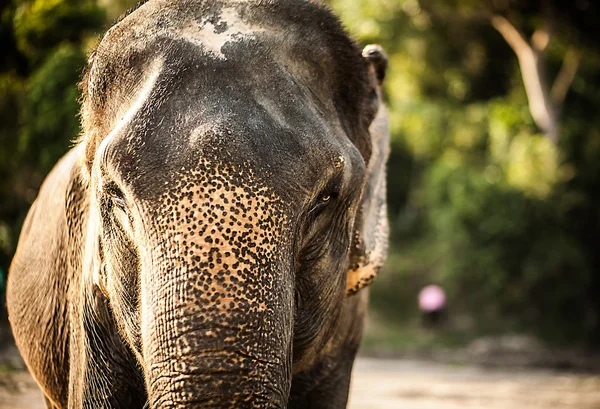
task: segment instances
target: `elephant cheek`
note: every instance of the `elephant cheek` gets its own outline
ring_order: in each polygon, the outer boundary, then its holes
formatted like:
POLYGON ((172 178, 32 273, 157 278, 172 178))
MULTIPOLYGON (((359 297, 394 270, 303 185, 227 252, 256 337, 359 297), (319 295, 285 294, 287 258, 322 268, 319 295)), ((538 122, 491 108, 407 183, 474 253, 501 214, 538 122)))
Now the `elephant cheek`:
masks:
POLYGON ((220 194, 221 202, 203 201, 202 188, 190 195, 190 199, 178 202, 176 209, 180 217, 155 217, 154 247, 142 258, 142 335, 147 385, 151 407, 264 407, 275 408, 284 407, 288 397, 291 380, 291 353, 293 318, 293 277, 290 266, 283 256, 287 248, 275 219, 276 206, 267 198, 249 194, 232 186, 220 194), (192 203, 202 205, 194 210, 192 203))

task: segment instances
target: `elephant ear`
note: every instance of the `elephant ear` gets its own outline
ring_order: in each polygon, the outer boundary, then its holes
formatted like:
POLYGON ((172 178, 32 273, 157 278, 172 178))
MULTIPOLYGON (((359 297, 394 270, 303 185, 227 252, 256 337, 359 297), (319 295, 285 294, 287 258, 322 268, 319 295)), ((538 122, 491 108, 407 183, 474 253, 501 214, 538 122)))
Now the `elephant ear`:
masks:
POLYGON ((375 115, 369 126, 369 133, 371 152, 367 167, 367 178, 363 193, 361 205, 355 222, 353 242, 350 254, 350 265, 347 277, 346 294, 351 295, 370 284, 377 275, 386 258, 388 244, 389 228, 387 216, 386 193, 386 165, 389 154, 389 132, 387 111, 382 101, 381 85, 384 79, 387 66, 387 58, 381 47, 374 45, 369 45, 363 49, 363 57, 368 61, 371 81, 377 92, 377 99, 371 105, 375 104, 375 115))

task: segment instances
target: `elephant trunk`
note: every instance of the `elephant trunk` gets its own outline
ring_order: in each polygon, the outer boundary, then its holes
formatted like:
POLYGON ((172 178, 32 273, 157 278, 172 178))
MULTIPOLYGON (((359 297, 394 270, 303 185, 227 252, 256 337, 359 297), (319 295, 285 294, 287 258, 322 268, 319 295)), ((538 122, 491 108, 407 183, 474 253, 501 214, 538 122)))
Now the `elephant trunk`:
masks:
POLYGON ((224 407, 239 408, 243 407, 280 408, 286 405, 291 379, 291 360, 292 318, 291 294, 282 286, 273 291, 260 284, 261 279, 283 275, 280 270, 249 270, 234 279, 227 270, 174 268, 167 271, 158 268, 152 274, 157 282, 146 296, 152 300, 149 313, 144 312, 143 338, 147 385, 151 408, 224 407))
POLYGON ((164 211, 154 217, 153 247, 142 255, 142 337, 144 366, 150 407, 155 408, 255 408, 281 408, 286 407, 291 383, 293 312, 293 279, 290 247, 282 240, 283 219, 274 214, 277 207, 254 195, 242 203, 244 191, 233 195, 229 189, 230 200, 221 205, 211 200, 204 209, 184 201, 175 217, 165 217, 164 211))

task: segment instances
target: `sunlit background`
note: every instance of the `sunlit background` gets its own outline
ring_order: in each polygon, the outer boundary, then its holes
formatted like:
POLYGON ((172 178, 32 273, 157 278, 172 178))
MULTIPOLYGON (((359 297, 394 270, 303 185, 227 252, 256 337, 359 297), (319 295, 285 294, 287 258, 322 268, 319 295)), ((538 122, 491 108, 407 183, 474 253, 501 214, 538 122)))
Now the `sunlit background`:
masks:
MULTIPOLYGON (((392 131, 392 150, 389 166, 388 190, 391 239, 388 263, 372 287, 370 317, 362 351, 365 356, 428 360, 463 365, 502 366, 506 372, 522 366, 579 371, 598 371, 600 364, 596 351, 600 345, 600 51, 600 15, 598 3, 591 0, 553 1, 482 0, 329 0, 330 5, 361 44, 380 43, 386 51, 390 62, 385 86, 392 131), (434 283, 444 290, 447 303, 440 320, 427 324, 416 300, 420 289, 434 283)), ((133 1, 121 0, 11 0, 0 3, 0 266, 0 299, 22 222, 44 176, 79 133, 77 80, 99 36, 133 1)), ((560 377, 540 383, 548 389, 563 391, 546 407, 560 403, 571 392, 586 399, 560 407, 600 408, 599 379, 590 375, 584 389, 561 389, 560 377)), ((448 367, 403 367, 406 374, 421 374, 425 385, 448 367)), ((513 401, 493 406, 494 396, 482 394, 473 407, 518 408, 513 401)), ((450 405, 453 394, 440 394, 429 408, 471 407, 450 405)), ((356 397, 356 408, 387 406, 366 406, 369 399, 356 397)), ((364 361, 357 368, 367 371, 373 361, 364 361)), ((6 321, 2 300, 1 321, 6 321)))

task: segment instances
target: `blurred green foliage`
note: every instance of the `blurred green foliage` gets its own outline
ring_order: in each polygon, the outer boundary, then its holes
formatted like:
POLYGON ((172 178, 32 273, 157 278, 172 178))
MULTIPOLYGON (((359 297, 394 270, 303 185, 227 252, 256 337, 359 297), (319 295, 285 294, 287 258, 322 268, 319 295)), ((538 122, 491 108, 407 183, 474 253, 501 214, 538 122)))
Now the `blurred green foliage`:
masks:
POLYGON ((105 11, 93 1, 85 0, 13 0, 0 4, 0 42, 3 48, 3 55, 0 67, 0 281, 0 290, 16 246, 19 230, 27 210, 35 198, 40 184, 47 172, 66 151, 79 133, 79 108, 77 82, 85 65, 87 48, 105 23, 105 11))
POLYGON ((596 244, 600 238, 600 163, 598 153, 599 54, 590 37, 598 35, 598 8, 588 1, 577 5, 564 2, 521 2, 405 0, 333 0, 329 2, 362 43, 380 42, 389 54, 390 66, 386 87, 391 114, 393 146, 389 167, 389 197, 393 239, 388 264, 373 288, 372 304, 391 324, 411 324, 417 315, 416 294, 425 283, 439 283, 449 292, 450 331, 459 327, 474 334, 514 331, 535 334, 553 343, 598 346, 600 341, 599 260, 596 244), (550 79, 557 76, 567 50, 577 49, 583 56, 566 98, 560 106, 560 141, 558 145, 545 136, 532 119, 516 54, 489 21, 493 14, 502 15, 519 27, 525 37, 549 25, 553 30, 542 61, 550 79))
MULTIPOLYGON (((600 54, 596 41, 600 34, 598 7, 591 2, 545 2, 438 0, 328 0, 360 43, 381 43, 387 51, 390 67, 385 83, 393 136, 388 188, 392 240, 389 262, 373 287, 373 310, 390 325, 412 326, 418 316, 415 299, 419 288, 434 281, 448 291, 452 339, 497 332, 515 331, 536 334, 551 342, 598 346, 600 341, 600 258, 597 248, 600 236, 600 118, 595 114, 600 104, 600 54), (528 37, 544 26, 553 28, 542 62, 550 80, 558 75, 568 52, 575 49, 581 57, 565 99, 559 104, 560 142, 555 145, 533 121, 515 52, 489 21, 492 14, 504 15, 528 37)), ((0 273, 8 268, 23 218, 43 177, 79 132, 76 82, 84 65, 87 48, 109 15, 115 18, 132 0, 83 1, 79 0, 14 0, 1 6, 0 40, 5 48, 0 70, 0 273)))

